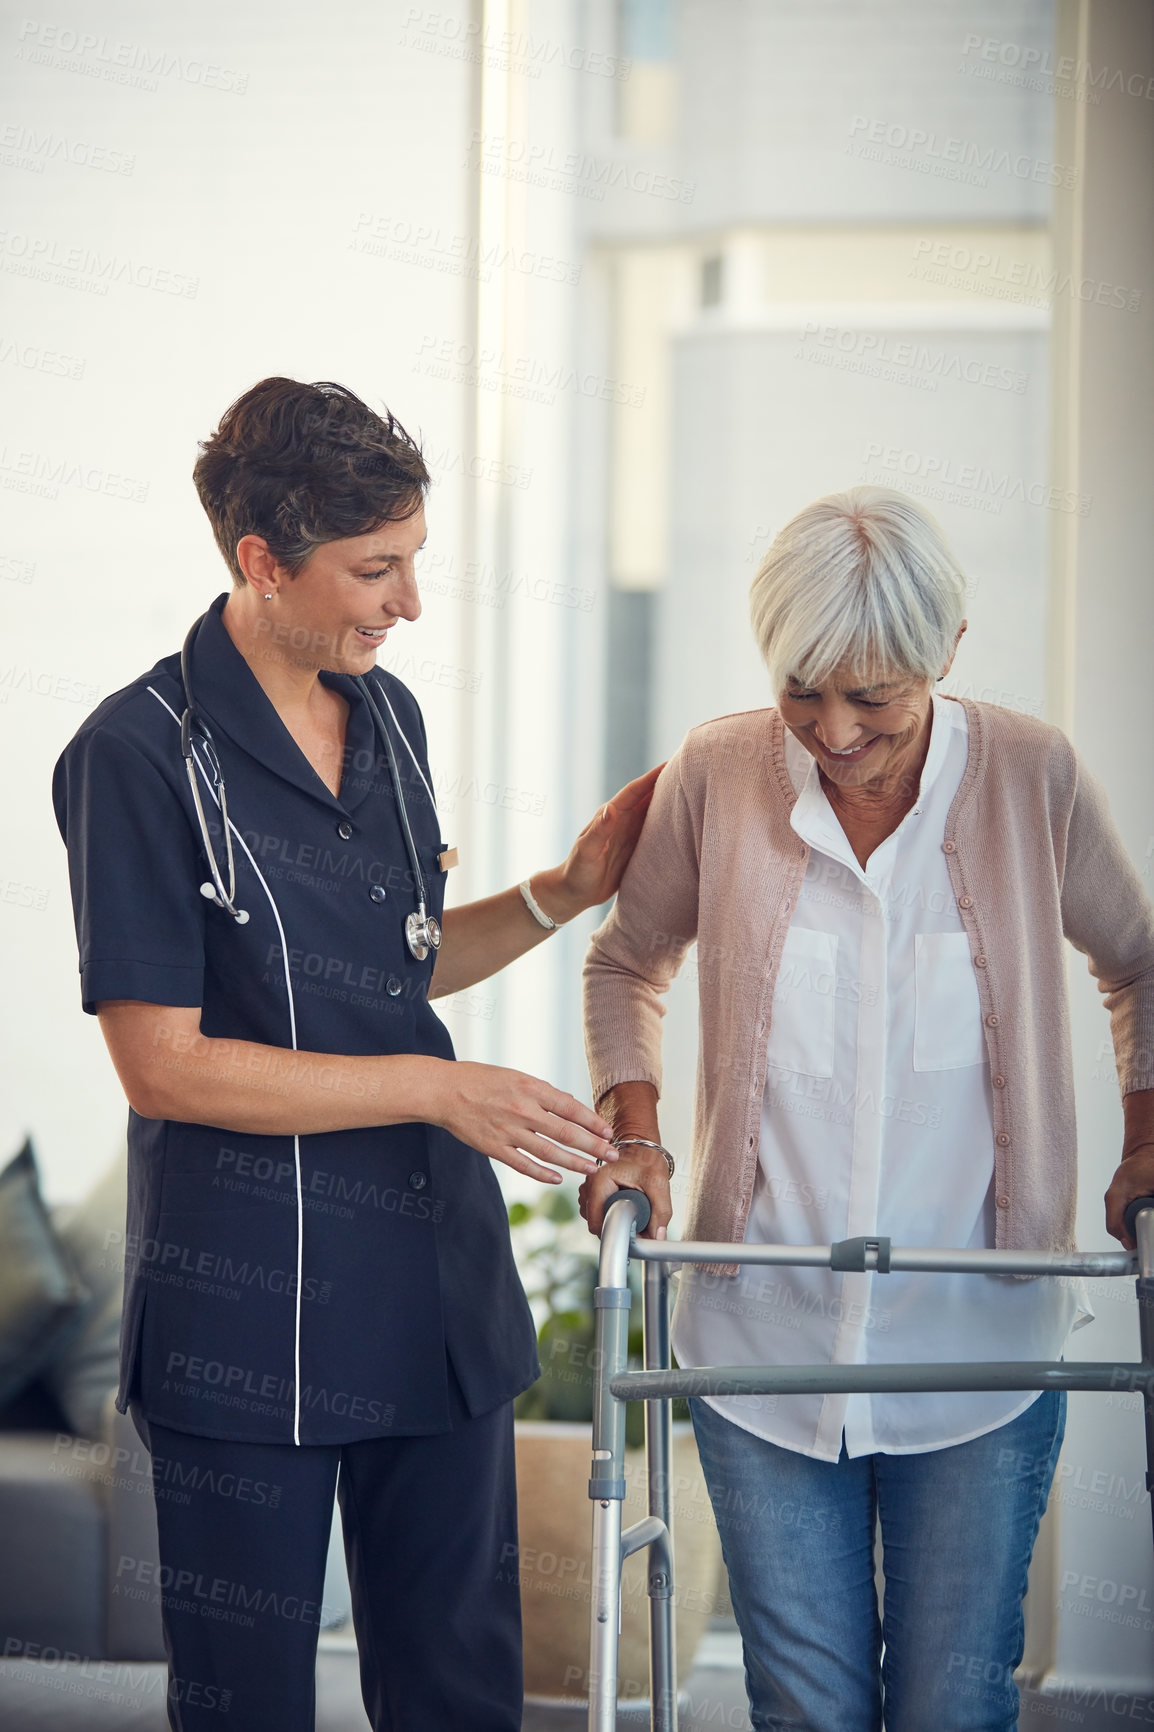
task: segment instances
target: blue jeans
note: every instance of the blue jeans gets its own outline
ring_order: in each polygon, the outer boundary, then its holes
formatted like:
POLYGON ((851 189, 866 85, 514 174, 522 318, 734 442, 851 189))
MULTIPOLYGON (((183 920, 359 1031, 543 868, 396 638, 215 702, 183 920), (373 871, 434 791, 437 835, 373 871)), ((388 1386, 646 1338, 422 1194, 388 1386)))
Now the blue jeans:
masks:
POLYGON ((1033 1547, 1056 1465, 1065 1425, 1065 1393, 1049 1390, 1012 1422, 967 1443, 911 1455, 874 1454, 826 1463, 777 1446, 737 1427, 699 1399, 691 1404, 701 1460, 718 1526, 743 1647, 752 1726, 765 1732, 880 1732, 884 1710, 886 1732, 1015 1732, 1019 1697, 1012 1675, 1024 1648, 1023 1599, 1033 1547), (884 1616, 880 1616, 874 1576, 875 1523, 880 1520, 884 1559, 884 1616))

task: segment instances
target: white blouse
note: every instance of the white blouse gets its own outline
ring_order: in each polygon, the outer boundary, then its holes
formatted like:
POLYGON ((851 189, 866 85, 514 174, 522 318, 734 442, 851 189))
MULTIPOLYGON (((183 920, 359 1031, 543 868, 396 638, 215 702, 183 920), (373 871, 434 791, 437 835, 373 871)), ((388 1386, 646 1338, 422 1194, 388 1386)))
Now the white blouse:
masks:
MULTIPOLYGON (((769 1042, 757 1178, 745 1242, 826 1243, 861 1235, 887 1234, 895 1246, 985 1247, 994 1245, 994 1156, 990 1079, 970 947, 952 892, 942 848, 946 817, 966 767, 968 740, 964 708, 934 695, 930 743, 917 801, 895 832, 860 866, 821 787, 817 763, 790 734, 785 759, 798 796, 790 823, 812 852, 786 940, 769 1042)), ((1059 1358, 1071 1329, 1092 1316, 1081 1282, 966 1274, 878 1274, 761 1265, 744 1267, 735 1279, 684 1267, 673 1322, 673 1347, 681 1366, 1047 1359, 1059 1358)), ((714 1409, 753 1434, 819 1459, 838 1460, 843 1438, 849 1454, 920 1452, 962 1442, 1005 1424, 1029 1407, 1037 1393, 1003 1392, 709 1397, 714 1409)))

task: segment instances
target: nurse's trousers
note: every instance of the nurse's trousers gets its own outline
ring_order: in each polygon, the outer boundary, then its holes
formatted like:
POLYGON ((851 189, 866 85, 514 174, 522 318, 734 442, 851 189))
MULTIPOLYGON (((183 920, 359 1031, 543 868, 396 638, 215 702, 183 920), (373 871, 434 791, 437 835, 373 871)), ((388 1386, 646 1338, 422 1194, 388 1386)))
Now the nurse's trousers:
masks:
POLYGON ((168 1714, 175 1732, 314 1732, 315 1662, 334 1490, 340 1503, 365 1706, 375 1732, 517 1732, 523 1703, 518 1572, 506 1563, 516 1557, 517 1529, 511 1404, 471 1419, 450 1372, 452 1429, 446 1433, 330 1446, 263 1445, 202 1438, 151 1423, 146 1427, 156 1480, 164 1634, 169 1660, 168 1714))

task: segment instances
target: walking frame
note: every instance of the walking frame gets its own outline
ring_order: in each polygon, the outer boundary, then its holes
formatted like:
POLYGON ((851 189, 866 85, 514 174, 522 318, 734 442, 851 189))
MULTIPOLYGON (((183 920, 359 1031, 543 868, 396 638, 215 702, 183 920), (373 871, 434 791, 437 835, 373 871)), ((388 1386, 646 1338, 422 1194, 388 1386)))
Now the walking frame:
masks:
POLYGON ((1126 1209, 1126 1230, 1136 1239, 1137 1252, 1068 1253, 892 1247, 888 1237, 861 1237, 823 1246, 654 1241, 637 1238, 649 1221, 650 1207, 644 1193, 623 1188, 612 1195, 604 1215, 595 1303, 596 1335, 592 1465, 588 1491, 593 1507, 591 1623, 588 1732, 614 1732, 616 1721, 622 1566, 626 1557, 647 1547, 650 1624, 650 1732, 677 1732, 678 1714, 673 1615, 675 1587, 672 1532, 671 1405, 672 1397, 815 1393, 1024 1390, 1134 1391, 1143 1394, 1148 1490, 1154 1485, 1154 1197, 1135 1198, 1126 1209), (1136 1275, 1141 1361, 1137 1363, 1046 1361, 899 1364, 670 1368, 669 1263, 806 1265, 848 1272, 965 1272, 1010 1275, 1098 1277, 1136 1275), (625 1402, 644 1400, 649 1514, 623 1532, 625 1402), (627 1271, 631 1256, 645 1264, 643 1298, 644 1370, 627 1370, 630 1294, 627 1271))

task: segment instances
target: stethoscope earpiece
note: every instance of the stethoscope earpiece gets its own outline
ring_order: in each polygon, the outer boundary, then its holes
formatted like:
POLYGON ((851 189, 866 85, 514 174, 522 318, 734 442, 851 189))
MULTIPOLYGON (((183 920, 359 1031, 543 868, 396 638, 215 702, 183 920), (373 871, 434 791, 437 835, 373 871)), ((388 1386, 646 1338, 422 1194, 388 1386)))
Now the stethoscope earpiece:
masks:
POLYGON ((200 894, 218 906, 227 909, 232 915, 238 925, 246 924, 250 917, 247 911, 235 908, 223 902, 214 885, 207 881, 200 886, 200 894))

